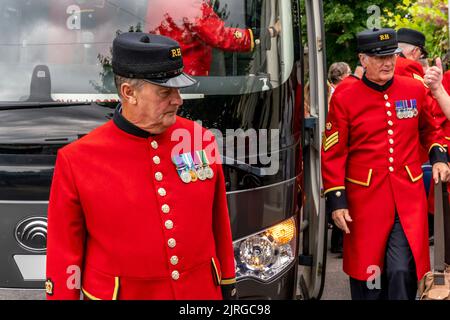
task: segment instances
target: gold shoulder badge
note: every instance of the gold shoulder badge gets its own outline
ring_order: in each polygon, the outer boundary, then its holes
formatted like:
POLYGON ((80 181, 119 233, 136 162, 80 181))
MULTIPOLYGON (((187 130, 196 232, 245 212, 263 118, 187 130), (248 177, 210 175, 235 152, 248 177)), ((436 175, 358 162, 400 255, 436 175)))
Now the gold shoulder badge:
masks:
POLYGON ((428 87, 425 83, 423 78, 419 75, 415 73, 413 73, 413 78, 422 82, 425 87, 428 88, 428 87))
POLYGON ((238 31, 235 31, 234 34, 235 39, 242 39, 243 35, 242 32, 238 31))
POLYGON ((54 286, 52 281, 50 280, 52 279, 47 279, 47 281, 45 283, 45 289, 47 294, 51 296, 52 294, 53 296, 53 290, 54 286))
POLYGON ((326 128, 327 130, 331 130, 332 128, 332 124, 333 123, 330 122, 326 123, 326 128))

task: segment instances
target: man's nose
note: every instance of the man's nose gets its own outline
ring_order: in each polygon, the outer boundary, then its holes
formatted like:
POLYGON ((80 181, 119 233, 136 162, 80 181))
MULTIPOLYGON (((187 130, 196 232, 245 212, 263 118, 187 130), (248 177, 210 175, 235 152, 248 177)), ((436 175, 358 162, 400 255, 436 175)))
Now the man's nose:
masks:
POLYGON ((180 90, 178 89, 174 89, 172 95, 172 104, 182 105, 183 101, 182 96, 181 98, 180 90))

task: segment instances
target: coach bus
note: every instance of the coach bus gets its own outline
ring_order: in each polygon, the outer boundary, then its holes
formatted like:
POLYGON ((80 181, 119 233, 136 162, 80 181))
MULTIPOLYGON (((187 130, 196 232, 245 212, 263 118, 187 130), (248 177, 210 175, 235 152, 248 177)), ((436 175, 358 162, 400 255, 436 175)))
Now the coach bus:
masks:
MULTIPOLYGON (((262 37, 252 52, 232 52, 214 48, 208 76, 195 76, 199 84, 181 91, 184 102, 179 114, 196 121, 215 132, 223 151, 223 164, 234 245, 238 294, 241 299, 319 299, 323 289, 326 258, 326 227, 320 177, 320 138, 326 106, 325 55, 321 0, 214 0, 209 3, 226 26, 264 30, 278 22, 281 28, 277 37, 262 37), (303 116, 306 102, 311 112, 308 117, 303 116)), ((25 297, 43 298, 47 228, 46 214, 54 165, 58 149, 80 138, 110 119, 119 100, 115 90, 111 65, 111 44, 117 33, 131 31, 149 31, 152 25, 161 21, 150 21, 148 14, 161 0, 2 0, 0 4, 0 162, 0 285, 2 298, 17 297, 16 290, 25 290, 25 297)), ((190 9, 180 0, 173 10, 190 9)))

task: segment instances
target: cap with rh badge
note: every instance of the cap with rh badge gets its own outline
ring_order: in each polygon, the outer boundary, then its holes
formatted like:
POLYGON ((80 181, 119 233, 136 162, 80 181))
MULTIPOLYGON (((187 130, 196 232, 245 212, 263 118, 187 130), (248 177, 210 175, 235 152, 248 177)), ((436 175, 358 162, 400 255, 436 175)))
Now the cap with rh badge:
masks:
POLYGON ((357 49, 359 53, 363 53, 368 55, 379 56, 384 56, 388 55, 397 54, 403 51, 398 46, 397 35, 396 31, 390 28, 384 28, 380 29, 365 30, 357 34, 357 49))
POLYGON ((178 88, 184 88, 196 84, 197 81, 183 72, 183 64, 182 53, 179 45, 176 41, 164 36, 138 32, 127 32, 119 35, 113 40, 112 61, 112 67, 115 74, 126 78, 141 79, 154 84, 165 87, 178 88))

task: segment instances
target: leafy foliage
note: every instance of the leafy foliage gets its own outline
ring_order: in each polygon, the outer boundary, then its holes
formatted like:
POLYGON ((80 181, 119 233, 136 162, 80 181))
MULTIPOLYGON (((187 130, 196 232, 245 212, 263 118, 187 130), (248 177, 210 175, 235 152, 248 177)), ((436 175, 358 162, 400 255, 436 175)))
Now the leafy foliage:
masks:
POLYGON ((351 67, 355 67, 357 61, 356 48, 356 33, 373 26, 378 22, 378 26, 383 27, 387 25, 383 21, 383 14, 387 12, 395 12, 401 16, 406 12, 403 7, 398 6, 403 4, 404 0, 324 0, 324 19, 326 36, 327 54, 327 60, 329 65, 334 62, 339 61, 344 61, 350 63, 351 67))
POLYGON ((419 0, 415 1, 407 0, 402 0, 393 11, 388 9, 385 10, 383 17, 386 25, 396 29, 405 27, 417 30, 425 34, 426 38, 426 47, 429 53, 429 58, 434 58, 440 56, 444 56, 449 48, 448 37, 448 21, 447 0, 419 0))

